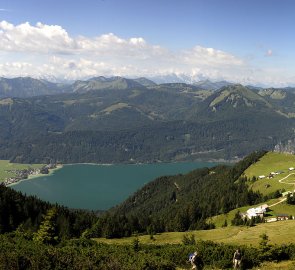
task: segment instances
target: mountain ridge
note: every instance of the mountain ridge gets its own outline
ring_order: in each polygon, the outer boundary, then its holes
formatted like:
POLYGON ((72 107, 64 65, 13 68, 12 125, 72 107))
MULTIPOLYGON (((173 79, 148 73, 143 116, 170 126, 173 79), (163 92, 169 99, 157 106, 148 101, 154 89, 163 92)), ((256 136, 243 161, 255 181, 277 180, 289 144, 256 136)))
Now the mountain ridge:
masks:
POLYGON ((208 159, 234 159, 243 157, 256 149, 272 149, 278 144, 294 138, 295 112, 291 101, 295 98, 295 94, 290 92, 280 99, 274 99, 267 95, 259 95, 259 91, 240 85, 228 85, 216 91, 199 90, 197 86, 180 83, 166 84, 145 87, 137 82, 119 77, 107 78, 100 77, 76 83, 76 92, 72 92, 23 98, 8 98, 0 100, 0 158, 23 162, 45 162, 48 157, 63 163, 84 162, 113 163, 166 161, 208 159), (100 88, 95 86, 102 81, 109 86, 100 88))

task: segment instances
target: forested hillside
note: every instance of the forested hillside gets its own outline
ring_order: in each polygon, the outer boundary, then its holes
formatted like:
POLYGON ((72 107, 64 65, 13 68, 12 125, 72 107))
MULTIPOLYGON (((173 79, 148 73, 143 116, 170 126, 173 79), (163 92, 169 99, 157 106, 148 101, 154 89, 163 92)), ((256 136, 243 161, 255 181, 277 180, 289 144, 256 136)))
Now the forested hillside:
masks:
POLYGON ((63 240, 78 237, 98 219, 93 213, 80 210, 70 210, 65 207, 50 204, 32 196, 26 196, 1 184, 0 185, 0 234, 11 232, 17 230, 21 233, 30 233, 37 232, 43 221, 49 218, 52 229, 50 242, 55 236, 55 241, 59 242, 63 240))
POLYGON ((78 81, 68 87, 67 93, 27 98, 8 98, 0 99, 0 158, 18 162, 34 162, 45 163, 49 160, 65 163, 86 162, 109 163, 126 163, 207 159, 223 159, 230 160, 243 157, 258 149, 272 149, 278 144, 286 142, 294 137, 295 121, 293 117, 294 111, 290 102, 295 99, 294 93, 290 90, 269 90, 253 89, 238 85, 228 85, 216 91, 202 89, 198 86, 178 83, 156 85, 142 78, 137 81, 118 77, 110 78, 98 77, 85 81, 78 81))
POLYGON ((104 236, 109 238, 127 236, 135 232, 153 233, 167 231, 182 231, 198 229, 206 229, 213 228, 214 225, 206 222, 206 218, 219 214, 228 212, 233 209, 246 205, 256 204, 264 200, 263 196, 259 193, 248 189, 245 178, 241 177, 242 173, 252 164, 256 162, 265 152, 255 152, 240 162, 233 166, 218 166, 210 169, 206 168, 193 171, 185 175, 179 175, 167 177, 161 177, 148 184, 131 196, 124 202, 110 211, 104 216, 99 219, 97 224, 89 231, 89 235, 97 237, 104 236))

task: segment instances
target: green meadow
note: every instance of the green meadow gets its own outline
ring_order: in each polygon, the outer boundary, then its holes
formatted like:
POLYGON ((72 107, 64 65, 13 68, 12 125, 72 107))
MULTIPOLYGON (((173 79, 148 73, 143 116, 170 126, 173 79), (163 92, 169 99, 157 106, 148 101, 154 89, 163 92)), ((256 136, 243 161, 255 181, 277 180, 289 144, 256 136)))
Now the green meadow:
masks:
POLYGON ((295 220, 290 220, 288 221, 281 221, 270 223, 259 224, 253 227, 241 226, 230 226, 223 228, 219 228, 211 230, 202 230, 186 232, 173 232, 157 234, 152 238, 148 235, 142 235, 119 239, 96 238, 95 241, 110 244, 130 244, 137 236, 140 243, 147 244, 173 244, 182 243, 183 235, 194 235, 195 240, 208 240, 220 243, 230 244, 258 246, 261 239, 259 236, 265 233, 269 236, 270 244, 285 244, 294 242, 295 236, 295 220))
POLYGON ((257 178, 262 175, 267 176, 263 179, 259 179, 253 183, 250 183, 250 187, 255 191, 259 191, 263 194, 266 195, 276 191, 277 190, 281 190, 283 189, 293 191, 295 186, 295 171, 289 171, 289 168, 294 167, 295 169, 295 155, 288 154, 282 153, 269 152, 259 160, 259 161, 248 168, 244 173, 248 178, 252 179, 253 175, 257 178), (280 171, 283 173, 274 176, 274 178, 267 178, 271 172, 277 172, 280 171), (286 177, 287 178, 282 183, 278 181, 286 177), (293 175, 289 175, 293 173, 293 175))

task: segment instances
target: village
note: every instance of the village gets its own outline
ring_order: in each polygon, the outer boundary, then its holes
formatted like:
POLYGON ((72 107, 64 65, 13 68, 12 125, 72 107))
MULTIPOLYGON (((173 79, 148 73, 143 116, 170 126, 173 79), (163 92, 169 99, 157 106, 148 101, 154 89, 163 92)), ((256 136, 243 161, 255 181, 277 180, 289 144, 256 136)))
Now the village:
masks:
POLYGON ((58 166, 55 164, 47 164, 40 168, 34 168, 30 167, 26 169, 17 170, 17 169, 12 170, 8 170, 6 171, 13 174, 16 176, 5 178, 5 179, 2 184, 5 186, 8 186, 12 184, 15 184, 22 180, 26 179, 30 176, 42 174, 48 174, 50 169, 54 169, 58 166))

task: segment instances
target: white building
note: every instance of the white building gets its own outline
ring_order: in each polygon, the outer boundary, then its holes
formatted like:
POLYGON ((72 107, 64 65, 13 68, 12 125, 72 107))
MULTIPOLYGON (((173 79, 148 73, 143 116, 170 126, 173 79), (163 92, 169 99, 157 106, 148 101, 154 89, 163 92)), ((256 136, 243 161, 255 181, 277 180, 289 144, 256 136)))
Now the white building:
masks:
POLYGON ((262 218, 264 215, 264 214, 267 210, 269 206, 266 204, 259 206, 255 208, 251 208, 247 210, 246 215, 249 219, 254 218, 252 217, 256 217, 258 216, 262 218))

